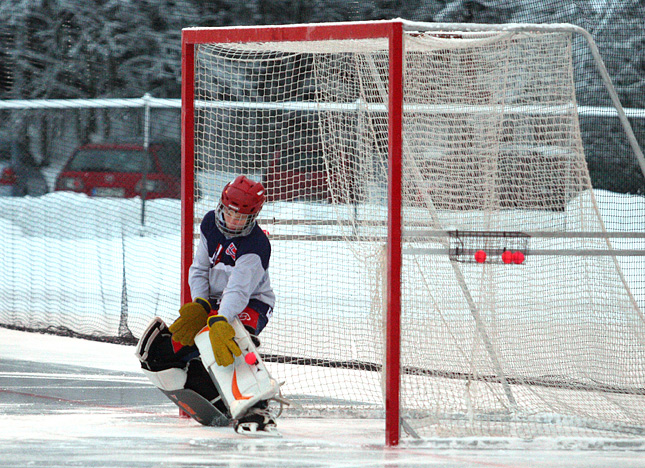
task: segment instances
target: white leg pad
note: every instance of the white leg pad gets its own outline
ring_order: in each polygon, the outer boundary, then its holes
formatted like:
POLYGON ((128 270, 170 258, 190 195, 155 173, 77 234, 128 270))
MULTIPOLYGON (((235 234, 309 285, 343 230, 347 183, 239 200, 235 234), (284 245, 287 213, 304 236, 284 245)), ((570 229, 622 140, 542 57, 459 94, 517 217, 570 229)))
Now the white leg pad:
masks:
POLYGON ((209 338, 209 330, 207 326, 199 332, 195 339, 195 343, 200 351, 202 362, 213 379, 225 403, 228 407, 233 419, 237 419, 246 413, 248 409, 260 401, 267 400, 277 396, 279 392, 279 385, 271 376, 265 366, 248 332, 236 317, 231 324, 236 332, 235 340, 242 351, 242 355, 235 358, 234 363, 226 367, 217 365, 209 338), (256 360, 254 364, 248 364, 245 357, 250 353, 255 354, 256 360))
POLYGON ((174 368, 163 370, 162 371, 154 372, 142 368, 143 373, 150 379, 153 384, 162 390, 169 391, 173 391, 183 389, 187 379, 187 373, 184 369, 174 368))

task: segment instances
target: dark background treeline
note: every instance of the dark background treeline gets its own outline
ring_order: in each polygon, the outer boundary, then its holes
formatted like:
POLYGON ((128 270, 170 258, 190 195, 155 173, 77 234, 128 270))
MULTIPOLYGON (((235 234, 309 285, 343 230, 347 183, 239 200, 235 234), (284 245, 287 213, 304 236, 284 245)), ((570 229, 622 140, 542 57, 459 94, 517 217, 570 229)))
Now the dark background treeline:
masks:
MULTIPOLYGON (((181 29, 186 27, 248 25, 388 19, 399 17, 411 20, 434 22, 513 23, 572 23, 588 30, 596 41, 624 107, 632 109, 645 109, 645 3, 641 0, 458 0, 357 1, 353 0, 228 0, 214 1, 192 0, 118 1, 112 0, 5 0, 0 3, 0 99, 131 98, 149 94, 161 98, 179 98, 181 78, 181 29)), ((645 193, 645 181, 616 118, 587 116, 581 118, 585 150, 595 186, 628 193, 645 193)), ((578 37, 574 42, 577 99, 581 106, 610 106, 610 101, 583 40, 578 37)), ((0 131, 20 132, 27 123, 2 111, 0 115, 0 131), (16 128, 6 129, 9 120, 16 128)), ((645 115, 631 120, 641 145, 645 144, 645 115)), ((90 135, 93 129, 87 129, 82 135, 90 135)))

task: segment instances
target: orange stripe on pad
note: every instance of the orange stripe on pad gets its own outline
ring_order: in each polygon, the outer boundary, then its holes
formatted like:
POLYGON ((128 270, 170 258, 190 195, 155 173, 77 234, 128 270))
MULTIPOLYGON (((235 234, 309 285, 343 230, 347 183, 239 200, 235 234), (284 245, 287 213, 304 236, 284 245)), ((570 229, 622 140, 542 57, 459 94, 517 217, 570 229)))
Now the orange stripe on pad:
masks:
POLYGON ((242 395, 239 389, 237 381, 236 371, 234 370, 232 382, 232 391, 233 395, 236 400, 247 400, 251 398, 252 397, 247 397, 242 395))

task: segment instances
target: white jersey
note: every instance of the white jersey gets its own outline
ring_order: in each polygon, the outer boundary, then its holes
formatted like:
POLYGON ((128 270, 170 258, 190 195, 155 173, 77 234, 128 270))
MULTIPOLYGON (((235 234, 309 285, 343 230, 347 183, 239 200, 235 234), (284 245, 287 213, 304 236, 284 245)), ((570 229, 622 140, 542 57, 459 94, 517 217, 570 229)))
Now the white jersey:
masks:
POLYGON ((193 300, 198 297, 207 298, 216 309, 219 305, 218 313, 226 317, 229 322, 246 308, 250 300, 255 299, 273 308, 275 303, 275 296, 270 284, 268 269, 271 252, 271 247, 267 236, 257 224, 247 236, 226 238, 217 227, 215 221, 215 211, 210 211, 205 216, 200 227, 200 239, 193 262, 189 270, 189 284, 193 300))

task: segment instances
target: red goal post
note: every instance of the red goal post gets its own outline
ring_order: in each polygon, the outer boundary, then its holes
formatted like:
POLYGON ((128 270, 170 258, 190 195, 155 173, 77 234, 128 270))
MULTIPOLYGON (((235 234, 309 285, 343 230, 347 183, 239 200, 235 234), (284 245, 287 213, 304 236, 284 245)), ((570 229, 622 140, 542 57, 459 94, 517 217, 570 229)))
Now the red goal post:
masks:
POLYGON ((187 272, 192 261, 194 224, 194 98, 195 88, 194 65, 194 49, 197 44, 208 43, 233 43, 287 41, 309 41, 384 38, 388 39, 391 58, 390 72, 389 127, 390 168, 388 236, 391 240, 388 244, 388 303, 387 363, 386 429, 388 443, 396 445, 400 437, 399 414, 399 317, 400 304, 401 228, 400 212, 401 200, 401 126, 402 102, 402 23, 398 21, 376 21, 378 22, 255 27, 221 28, 206 29, 202 28, 186 29, 182 31, 182 254, 181 266, 182 276, 181 302, 190 301, 190 293, 187 281, 187 272))
POLYGON ((271 274, 279 296, 273 328, 267 326, 267 362, 286 375, 288 396, 319 393, 320 401, 305 401, 311 412, 336 406, 385 412, 386 444, 398 445, 402 428, 411 436, 509 435, 523 437, 553 434, 630 434, 644 426, 643 373, 632 365, 644 352, 637 344, 645 326, 642 312, 622 272, 594 196, 582 148, 573 81, 571 35, 582 34, 588 42, 637 160, 645 172, 645 160, 589 34, 572 25, 482 25, 418 23, 395 21, 219 28, 189 28, 182 31, 182 302, 191 299, 186 279, 193 253, 196 220, 215 205, 222 177, 241 172, 263 178, 269 199, 259 223, 270 230, 274 251, 271 274), (510 238, 531 258, 511 263, 501 260, 510 238), (598 323, 610 331, 602 350, 596 350, 598 323), (486 260, 463 257, 489 248, 486 260), (303 374, 290 373, 289 367, 309 367, 303 374), (451 236, 467 247, 451 249, 451 236), (334 368, 334 373, 312 371, 313 367, 334 368), (308 264, 304 257, 320 257, 322 262, 308 264), (593 364, 583 357, 595 352, 593 364), (574 257, 563 264, 563 252, 574 257), (345 286, 362 285, 349 293, 345 286), (605 409, 614 403, 620 410, 605 409))

